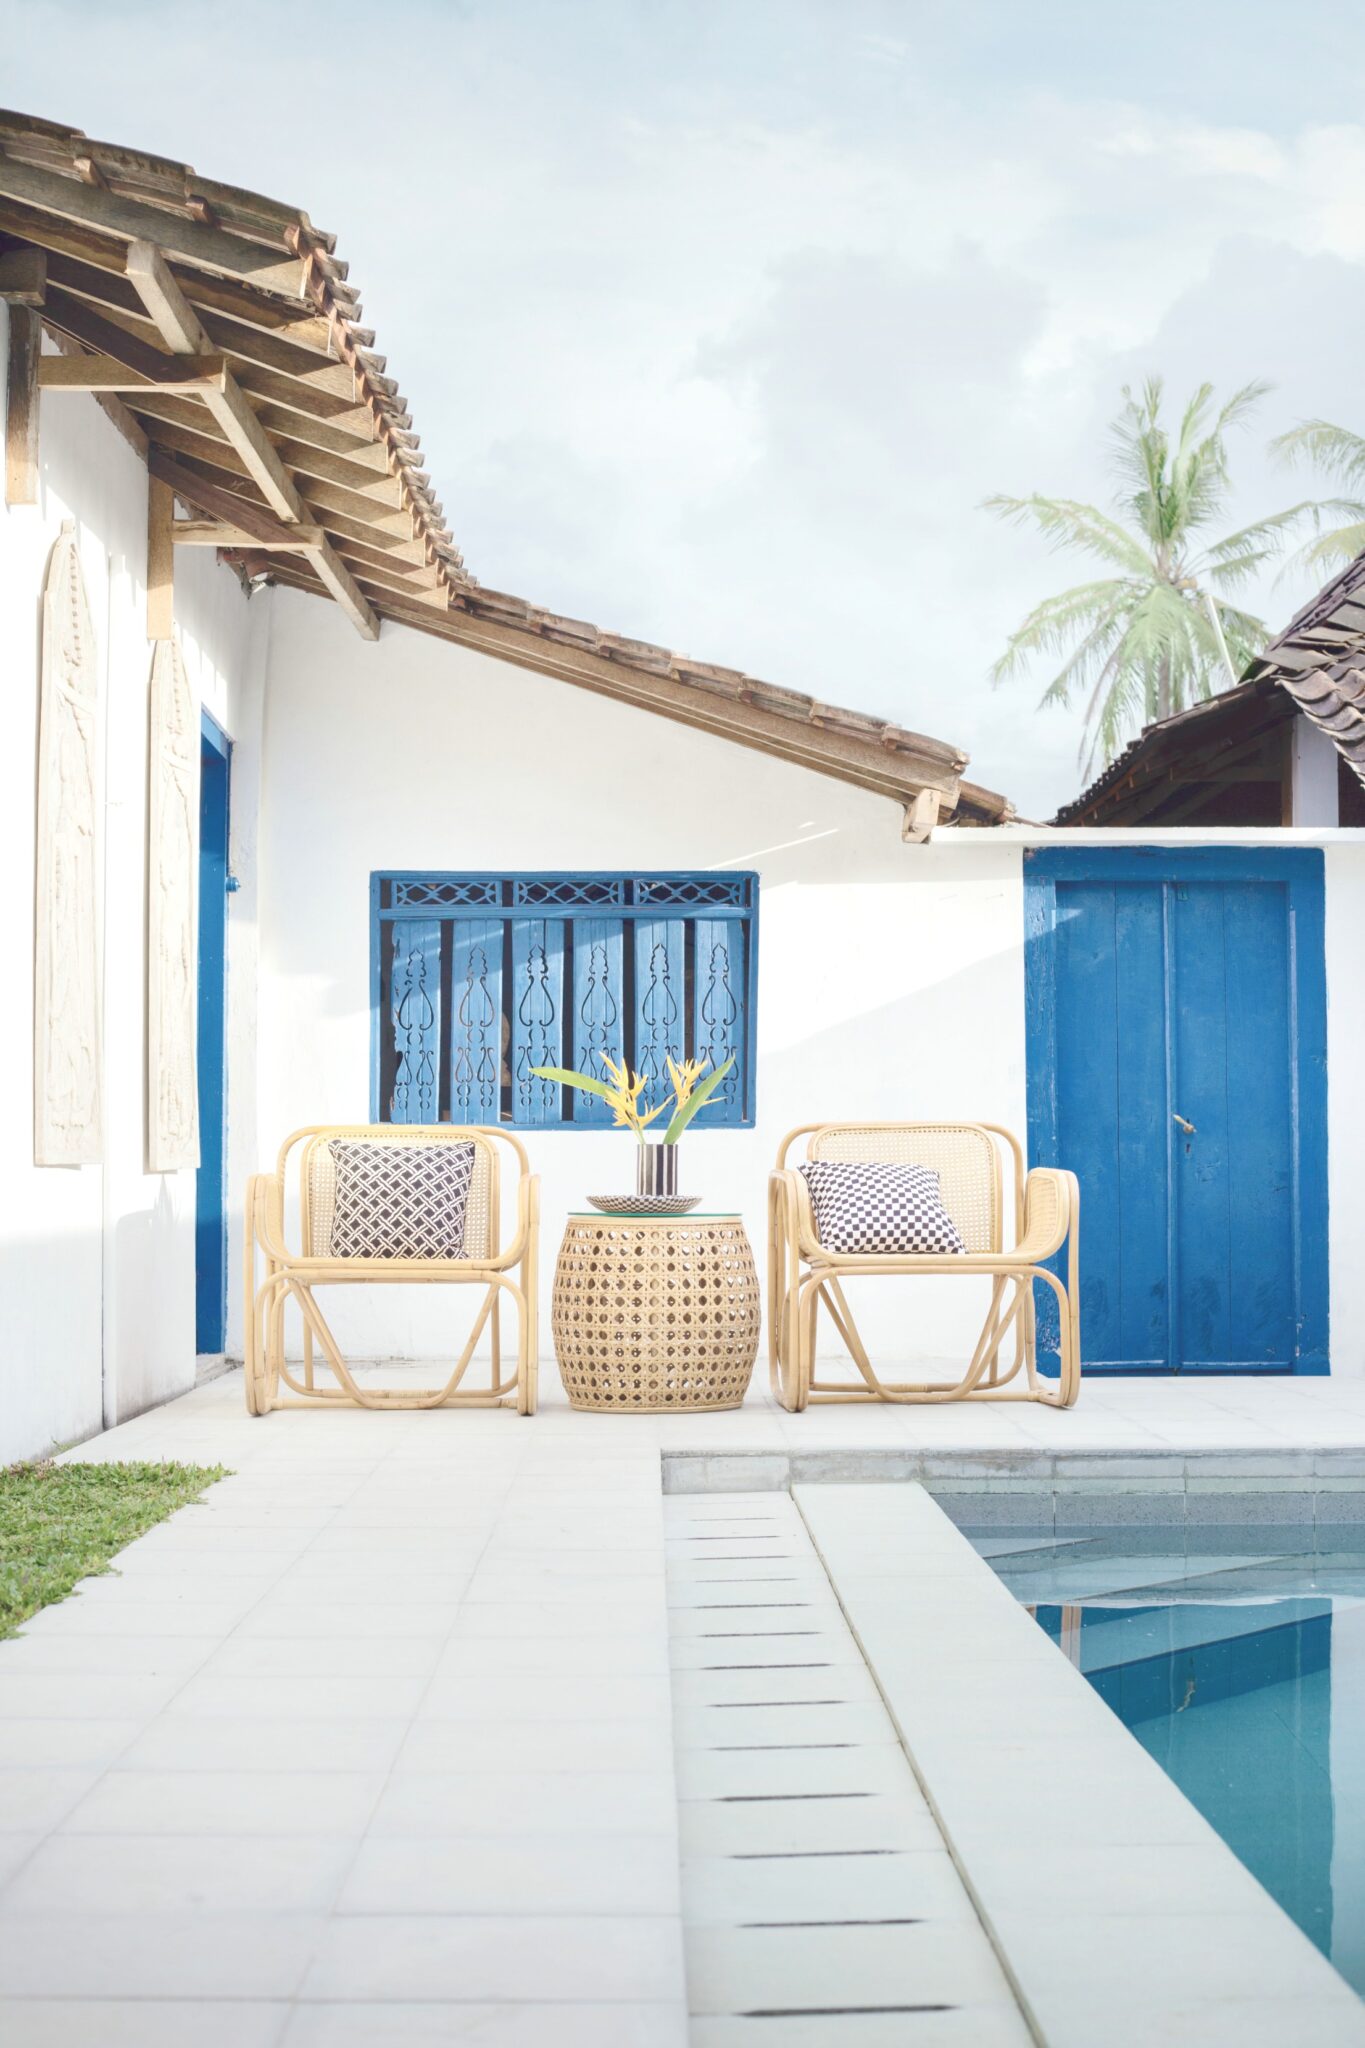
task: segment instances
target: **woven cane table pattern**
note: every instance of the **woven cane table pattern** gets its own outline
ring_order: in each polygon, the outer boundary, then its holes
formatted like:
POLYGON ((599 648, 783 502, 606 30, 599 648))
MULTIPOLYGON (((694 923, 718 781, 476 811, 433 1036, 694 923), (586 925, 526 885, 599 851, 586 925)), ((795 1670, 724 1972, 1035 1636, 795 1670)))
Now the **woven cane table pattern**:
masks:
POLYGON ((738 1216, 633 1219, 575 1216, 569 1218, 559 1256, 552 1298, 552 1329, 563 1382, 572 1406, 602 1412, 654 1412, 735 1407, 744 1400, 757 1352, 760 1322, 759 1286, 750 1242, 738 1216))

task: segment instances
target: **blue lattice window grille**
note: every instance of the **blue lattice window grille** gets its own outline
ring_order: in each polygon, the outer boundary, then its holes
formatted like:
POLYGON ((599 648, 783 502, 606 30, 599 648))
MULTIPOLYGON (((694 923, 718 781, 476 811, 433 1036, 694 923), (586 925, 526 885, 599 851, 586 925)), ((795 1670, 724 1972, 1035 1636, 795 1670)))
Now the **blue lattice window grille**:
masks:
POLYGON ((372 1114, 377 1121, 508 1125, 543 1129, 609 1125, 612 1113, 599 1098, 541 1080, 530 1069, 545 1064, 601 1074, 603 1052, 666 1084, 665 1058, 704 1057, 714 1066, 734 1055, 736 1066, 696 1119, 697 1127, 753 1124, 758 878, 751 872, 516 874, 377 873, 371 876, 372 1114))

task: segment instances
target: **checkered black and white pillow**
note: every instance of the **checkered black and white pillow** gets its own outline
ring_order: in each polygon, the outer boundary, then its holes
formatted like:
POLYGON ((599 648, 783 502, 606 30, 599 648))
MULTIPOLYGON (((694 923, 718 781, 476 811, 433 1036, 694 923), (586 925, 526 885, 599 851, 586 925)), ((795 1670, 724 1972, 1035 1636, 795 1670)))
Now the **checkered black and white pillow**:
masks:
POLYGON ((335 1140, 331 1145, 336 1177, 335 1202, 329 1249, 332 1257, 359 1258, 456 1259, 462 1256, 466 1213, 475 1159, 475 1144, 469 1141, 418 1144, 335 1140))
POLYGON ((921 1166, 874 1162, 808 1161, 798 1168, 809 1184, 820 1244, 827 1250, 847 1254, 961 1254, 967 1249, 942 1203, 938 1172, 921 1166))

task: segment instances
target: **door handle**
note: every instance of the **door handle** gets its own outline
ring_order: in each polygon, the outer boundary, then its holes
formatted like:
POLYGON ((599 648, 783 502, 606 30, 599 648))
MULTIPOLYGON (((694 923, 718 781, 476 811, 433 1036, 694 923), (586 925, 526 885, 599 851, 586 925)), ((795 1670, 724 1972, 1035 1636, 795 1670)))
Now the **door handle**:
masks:
POLYGON ((1173 1113, 1173 1120, 1188 1134, 1195 1134, 1196 1126, 1178 1113, 1173 1113))

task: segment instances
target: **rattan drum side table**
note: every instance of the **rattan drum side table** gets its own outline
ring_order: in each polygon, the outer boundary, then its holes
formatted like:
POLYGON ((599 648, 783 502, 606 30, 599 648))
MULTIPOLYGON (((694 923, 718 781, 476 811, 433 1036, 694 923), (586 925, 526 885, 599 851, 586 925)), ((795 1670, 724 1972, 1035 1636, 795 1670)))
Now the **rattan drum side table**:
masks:
POLYGON ((552 1330, 562 1378, 571 1406, 599 1412, 659 1412, 732 1408, 743 1402, 757 1354, 761 1300, 751 1245, 737 1213, 647 1217, 588 1212, 569 1215, 557 1264, 552 1299, 552 1330))

